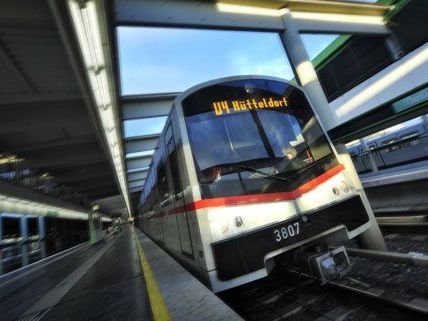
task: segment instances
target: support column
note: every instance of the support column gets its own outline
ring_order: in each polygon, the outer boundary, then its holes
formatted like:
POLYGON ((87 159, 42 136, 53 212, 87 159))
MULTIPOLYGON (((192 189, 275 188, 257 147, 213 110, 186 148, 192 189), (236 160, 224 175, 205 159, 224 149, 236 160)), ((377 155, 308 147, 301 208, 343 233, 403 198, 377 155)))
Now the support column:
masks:
POLYGON ((41 216, 39 217, 38 218, 38 226, 39 244, 41 256, 42 259, 46 257, 47 256, 46 247, 46 234, 45 217, 41 216))
POLYGON ((89 215, 89 224, 90 240, 91 244, 95 244, 103 240, 102 227, 101 214, 93 211, 89 215))
POLYGON ((371 171, 374 172, 378 172, 378 168, 376 162, 372 153, 367 143, 367 139, 365 138, 361 138, 360 141, 363 148, 363 151, 368 153, 368 159, 371 171))
POLYGON ((280 33, 280 37, 295 74, 300 84, 303 88, 311 104, 319 118, 323 127, 328 130, 336 126, 337 122, 336 116, 330 107, 323 90, 315 70, 305 48, 297 28, 289 11, 286 11, 282 17, 285 28, 283 32, 280 33))
POLYGON ((104 239, 103 229, 102 222, 102 216, 99 212, 97 215, 98 228, 99 238, 98 240, 101 241, 105 240, 104 239))
POLYGON ((20 229, 21 245, 21 250, 22 258, 21 256, 22 265, 25 266, 29 264, 29 257, 28 242, 27 244, 28 238, 28 221, 26 216, 22 216, 20 219, 20 229))
POLYGON ((95 244, 97 242, 96 231, 96 226, 94 221, 94 217, 95 213, 91 212, 90 214, 89 212, 89 218, 88 222, 89 226, 89 232, 90 242, 91 244, 95 244))
POLYGON ((347 176, 351 179, 352 183, 359 192, 365 208, 369 216, 371 227, 357 237, 364 249, 384 251, 388 251, 384 238, 377 222, 376 218, 373 213, 371 206, 367 198, 362 185, 360 181, 359 177, 356 171, 352 160, 344 144, 339 144, 335 146, 338 153, 339 162, 345 166, 347 176))
POLYGON ((3 239, 3 234, 4 236, 3 231, 3 218, 1 214, 0 215, 0 241, 4 240, 3 239))
POLYGON ((423 124, 425 131, 428 132, 428 114, 426 114, 422 116, 423 124))
POLYGON ((391 32, 385 40, 385 43, 388 50, 391 56, 395 61, 399 59, 403 56, 404 52, 400 44, 395 35, 391 32))
MULTIPOLYGON (((3 218, 1 214, 0 215, 0 243, 1 245, 3 238, 3 218)), ((3 275, 3 263, 2 252, 2 248, 0 244, 0 276, 2 273, 3 275)))

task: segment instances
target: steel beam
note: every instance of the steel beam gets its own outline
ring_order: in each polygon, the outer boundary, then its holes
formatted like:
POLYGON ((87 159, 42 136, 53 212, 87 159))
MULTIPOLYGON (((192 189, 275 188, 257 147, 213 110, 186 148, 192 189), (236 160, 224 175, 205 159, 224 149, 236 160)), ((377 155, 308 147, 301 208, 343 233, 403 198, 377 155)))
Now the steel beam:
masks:
POLYGON ((126 162, 128 171, 149 166, 151 162, 152 156, 141 159, 133 160, 129 160, 126 162))
POLYGON ((123 120, 138 119, 142 118, 155 117, 168 116, 172 107, 173 101, 174 100, 168 99, 164 100, 146 101, 130 102, 122 104, 122 116, 123 120))
POLYGON ((385 29, 375 25, 371 25, 364 22, 352 23, 348 22, 336 23, 332 21, 325 23, 323 15, 328 14, 345 15, 357 17, 381 18, 390 11, 391 6, 373 4, 353 3, 342 1, 296 0, 277 0, 265 1, 235 0, 213 1, 182 0, 163 2, 152 0, 147 0, 143 2, 136 0, 115 0, 116 24, 121 25, 162 26, 174 27, 251 30, 284 32, 285 27, 281 20, 281 14, 278 10, 286 8, 292 12, 299 12, 308 13, 321 17, 317 20, 319 24, 318 29, 315 20, 302 21, 301 27, 310 31, 343 33, 352 31, 356 33, 382 33, 385 29), (252 11, 242 10, 239 6, 262 8, 272 10, 270 14, 256 9, 252 11))
POLYGON ((141 102, 150 102, 162 100, 169 100, 173 101, 180 93, 181 92, 174 92, 170 93, 159 93, 149 94, 129 95, 125 95, 119 98, 122 104, 126 103, 141 102))
POLYGON ((143 180, 139 181, 129 182, 128 185, 129 189, 133 188, 142 187, 144 184, 145 180, 143 180))
POLYGON ((349 14, 358 15, 381 16, 385 14, 389 11, 390 7, 382 4, 376 4, 352 2, 348 1, 314 0, 218 0, 217 2, 228 4, 231 4, 243 6, 251 6, 261 8, 275 9, 280 10, 278 9, 286 8, 292 11, 296 11, 320 13, 328 13, 349 14))
POLYGON ((384 35, 388 35, 389 31, 383 20, 383 16, 363 16, 344 14, 323 13, 303 12, 292 12, 291 15, 299 31, 303 33, 334 33, 365 34, 384 35))
POLYGON ((317 74, 307 52, 298 29, 290 12, 283 14, 283 20, 286 27, 285 31, 280 34, 280 38, 288 55, 290 62, 293 67, 299 83, 303 88, 312 106, 313 106, 323 125, 328 128, 332 128, 336 123, 335 115, 330 108, 317 74))
POLYGON ((158 142, 159 138, 159 134, 158 136, 152 137, 144 138, 136 140, 126 141, 125 144, 125 150, 126 154, 139 152, 153 150, 157 147, 158 142))
POLYGON ((137 187, 129 188, 129 192, 132 193, 141 192, 143 190, 143 186, 139 186, 137 187))
POLYGON ((116 0, 115 5, 115 16, 116 24, 121 25, 144 25, 159 26, 182 27, 212 28, 231 29, 262 30, 274 30, 278 31, 283 30, 283 25, 279 17, 261 16, 244 15, 237 13, 220 12, 213 1, 199 1, 185 0, 167 1, 147 0, 143 1, 135 0, 116 0))
POLYGON ((5 45, 0 41, 0 59, 8 68, 13 76, 18 80, 25 91, 30 94, 36 94, 37 90, 32 82, 29 78, 14 60, 12 56, 8 51, 5 45))
POLYGON ((127 174, 140 173, 144 172, 148 172, 149 168, 149 166, 146 166, 148 167, 133 169, 134 170, 129 170, 128 169, 127 174))
POLYGON ((146 178, 147 176, 148 171, 142 171, 144 172, 140 172, 129 174, 128 175, 128 181, 141 180, 146 178))

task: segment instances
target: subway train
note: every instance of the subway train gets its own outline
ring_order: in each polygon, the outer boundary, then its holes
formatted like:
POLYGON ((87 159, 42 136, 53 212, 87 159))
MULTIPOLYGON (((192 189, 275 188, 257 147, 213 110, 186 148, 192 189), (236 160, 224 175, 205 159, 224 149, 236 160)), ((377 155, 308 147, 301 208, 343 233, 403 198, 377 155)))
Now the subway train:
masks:
MULTIPOLYGON (((419 117, 393 127, 376 135, 366 138, 367 147, 372 154, 375 162, 378 169, 384 169, 405 164, 428 159, 428 134, 421 117, 419 117)), ((354 162, 357 172, 361 174, 371 171, 370 163, 368 158, 368 154, 361 142, 359 140, 349 143, 347 148, 354 162)))
POLYGON ((340 244, 354 238, 369 228, 374 220, 364 192, 355 180, 355 170, 344 166, 340 161, 341 157, 330 142, 302 89, 282 79, 258 76, 237 76, 210 81, 189 89, 176 98, 153 156, 139 204, 135 222, 141 230, 215 292, 226 290, 267 276, 274 266, 292 258, 295 253, 308 253, 332 243, 340 244))

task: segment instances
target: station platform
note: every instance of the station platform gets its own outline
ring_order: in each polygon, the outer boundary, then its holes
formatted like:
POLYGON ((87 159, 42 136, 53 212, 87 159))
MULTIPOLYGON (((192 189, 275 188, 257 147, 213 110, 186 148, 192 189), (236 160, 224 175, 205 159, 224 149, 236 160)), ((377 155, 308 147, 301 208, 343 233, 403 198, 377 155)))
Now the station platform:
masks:
POLYGON ((377 187, 386 185, 404 183, 419 180, 428 179, 428 161, 419 161, 421 162, 412 163, 394 167, 374 172, 359 175, 362 184, 364 188, 377 187))
POLYGON ((95 246, 82 245, 79 249, 65 255, 17 273, 10 277, 6 275, 0 278, 0 320, 5 321, 17 320, 21 321, 98 320, 242 320, 239 316, 143 234, 132 227, 128 227, 122 232, 95 246))

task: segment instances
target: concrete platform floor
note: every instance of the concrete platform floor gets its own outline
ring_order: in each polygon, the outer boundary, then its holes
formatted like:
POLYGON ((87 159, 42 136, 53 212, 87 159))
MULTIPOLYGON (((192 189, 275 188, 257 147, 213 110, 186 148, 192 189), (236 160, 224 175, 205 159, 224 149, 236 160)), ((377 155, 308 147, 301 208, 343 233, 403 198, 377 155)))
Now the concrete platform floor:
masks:
POLYGON ((45 265, 30 272, 0 284, 0 320, 5 321, 17 320, 21 321, 38 320, 48 321, 118 320, 124 321, 139 320, 151 320, 151 316, 142 273, 140 261, 131 229, 130 228, 102 244, 70 254, 62 259, 45 265))

